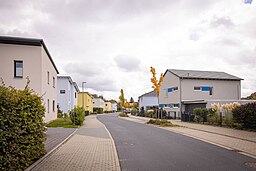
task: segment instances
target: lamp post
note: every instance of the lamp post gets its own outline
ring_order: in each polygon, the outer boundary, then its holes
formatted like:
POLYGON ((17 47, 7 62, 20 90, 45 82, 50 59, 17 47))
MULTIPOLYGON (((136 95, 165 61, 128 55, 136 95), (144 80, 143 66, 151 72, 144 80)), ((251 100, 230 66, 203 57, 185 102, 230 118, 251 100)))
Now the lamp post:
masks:
POLYGON ((87 82, 82 82, 82 106, 84 109, 84 84, 87 82))

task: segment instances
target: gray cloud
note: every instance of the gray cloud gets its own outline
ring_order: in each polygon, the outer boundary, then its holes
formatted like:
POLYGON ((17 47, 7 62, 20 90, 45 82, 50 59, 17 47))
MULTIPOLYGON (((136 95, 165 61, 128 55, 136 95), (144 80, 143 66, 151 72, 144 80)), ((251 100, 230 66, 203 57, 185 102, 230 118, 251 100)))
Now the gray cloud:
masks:
POLYGON ((217 27, 222 26, 229 28, 233 27, 234 25, 234 24, 230 18, 228 17, 213 17, 215 18, 211 21, 210 25, 213 27, 217 27))
POLYGON ((119 55, 115 57, 114 60, 117 66, 122 70, 127 72, 138 71, 140 68, 140 60, 138 58, 131 56, 123 55, 119 55))

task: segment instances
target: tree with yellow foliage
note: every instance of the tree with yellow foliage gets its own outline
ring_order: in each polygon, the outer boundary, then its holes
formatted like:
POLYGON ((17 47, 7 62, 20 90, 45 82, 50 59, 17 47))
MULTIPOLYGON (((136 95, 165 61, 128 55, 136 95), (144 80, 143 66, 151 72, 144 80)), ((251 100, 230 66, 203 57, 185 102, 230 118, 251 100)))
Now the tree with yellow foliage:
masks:
MULTIPOLYGON (((160 74, 160 77, 158 81, 156 78, 156 74, 155 67, 154 69, 151 65, 150 70, 152 74, 151 82, 153 83, 153 84, 152 88, 156 91, 158 102, 159 105, 159 96, 161 84, 163 81, 163 73, 160 74)), ((157 117, 158 119, 158 116, 157 117)))

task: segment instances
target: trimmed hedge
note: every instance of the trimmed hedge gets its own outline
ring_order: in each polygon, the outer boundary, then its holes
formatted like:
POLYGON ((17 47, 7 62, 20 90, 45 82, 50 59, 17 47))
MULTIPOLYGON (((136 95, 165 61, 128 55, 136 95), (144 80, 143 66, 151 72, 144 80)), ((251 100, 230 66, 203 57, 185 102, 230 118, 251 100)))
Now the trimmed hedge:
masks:
POLYGON ((103 114, 103 108, 93 108, 93 113, 99 114, 103 114))
POLYGON ((44 144, 45 138, 45 130, 43 118, 45 114, 45 109, 42 104, 41 97, 31 90, 27 85, 24 90, 18 90, 12 87, 7 87, 2 83, 0 86, 0 170, 23 170, 29 166, 35 161, 40 158, 46 153, 44 144))
POLYGON ((84 108, 76 106, 70 113, 70 118, 73 124, 78 125, 82 125, 84 121, 85 116, 85 112, 84 108))
POLYGON ((241 106, 236 108, 232 110, 234 122, 239 124, 239 126, 243 129, 249 129, 256 130, 256 103, 250 103, 242 105, 241 106))

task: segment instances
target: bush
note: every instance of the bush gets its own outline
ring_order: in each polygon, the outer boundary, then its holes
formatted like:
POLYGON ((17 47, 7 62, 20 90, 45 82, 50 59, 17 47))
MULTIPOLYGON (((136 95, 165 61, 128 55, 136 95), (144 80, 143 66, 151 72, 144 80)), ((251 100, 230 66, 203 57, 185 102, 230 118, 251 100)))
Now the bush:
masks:
POLYGON ((193 110, 195 116, 194 119, 196 122, 206 122, 207 120, 208 109, 204 108, 195 108, 194 111, 193 110))
POLYGON ((138 112, 137 109, 132 109, 131 111, 131 115, 135 115, 133 116, 137 115, 138 112))
POLYGON ((57 112, 59 113, 57 113, 57 118, 62 118, 63 117, 62 113, 57 112))
POLYGON ((233 116, 233 118, 234 122, 238 124, 241 128, 242 129, 249 129, 256 130, 256 103, 250 103, 242 105, 241 106, 236 108, 232 110, 233 116))
POLYGON ((122 117, 129 117, 129 115, 125 113, 120 113, 119 116, 122 117))
POLYGON ((147 111, 145 115, 146 117, 153 118, 154 114, 154 111, 147 111))
POLYGON ((85 111, 85 116, 91 115, 90 114, 90 112, 89 111, 85 111))
POLYGON ((6 87, 2 84, 0 87, 0 153, 0 170, 23 170, 29 166, 38 159, 42 157, 46 153, 44 144, 45 138, 45 130, 43 118, 45 114, 45 109, 42 104, 41 97, 31 90, 27 85, 24 90, 18 90, 12 87, 6 87))
POLYGON ((84 108, 76 106, 70 113, 70 118, 73 124, 78 125, 82 125, 84 121, 85 115, 85 113, 84 108))
POLYGON ((171 123, 171 122, 164 119, 160 120, 161 119, 150 119, 147 123, 147 124, 151 124, 158 125, 164 127, 169 127, 178 126, 176 125, 171 123))
POLYGON ((93 108, 93 113, 99 114, 103 114, 103 108, 93 108))

